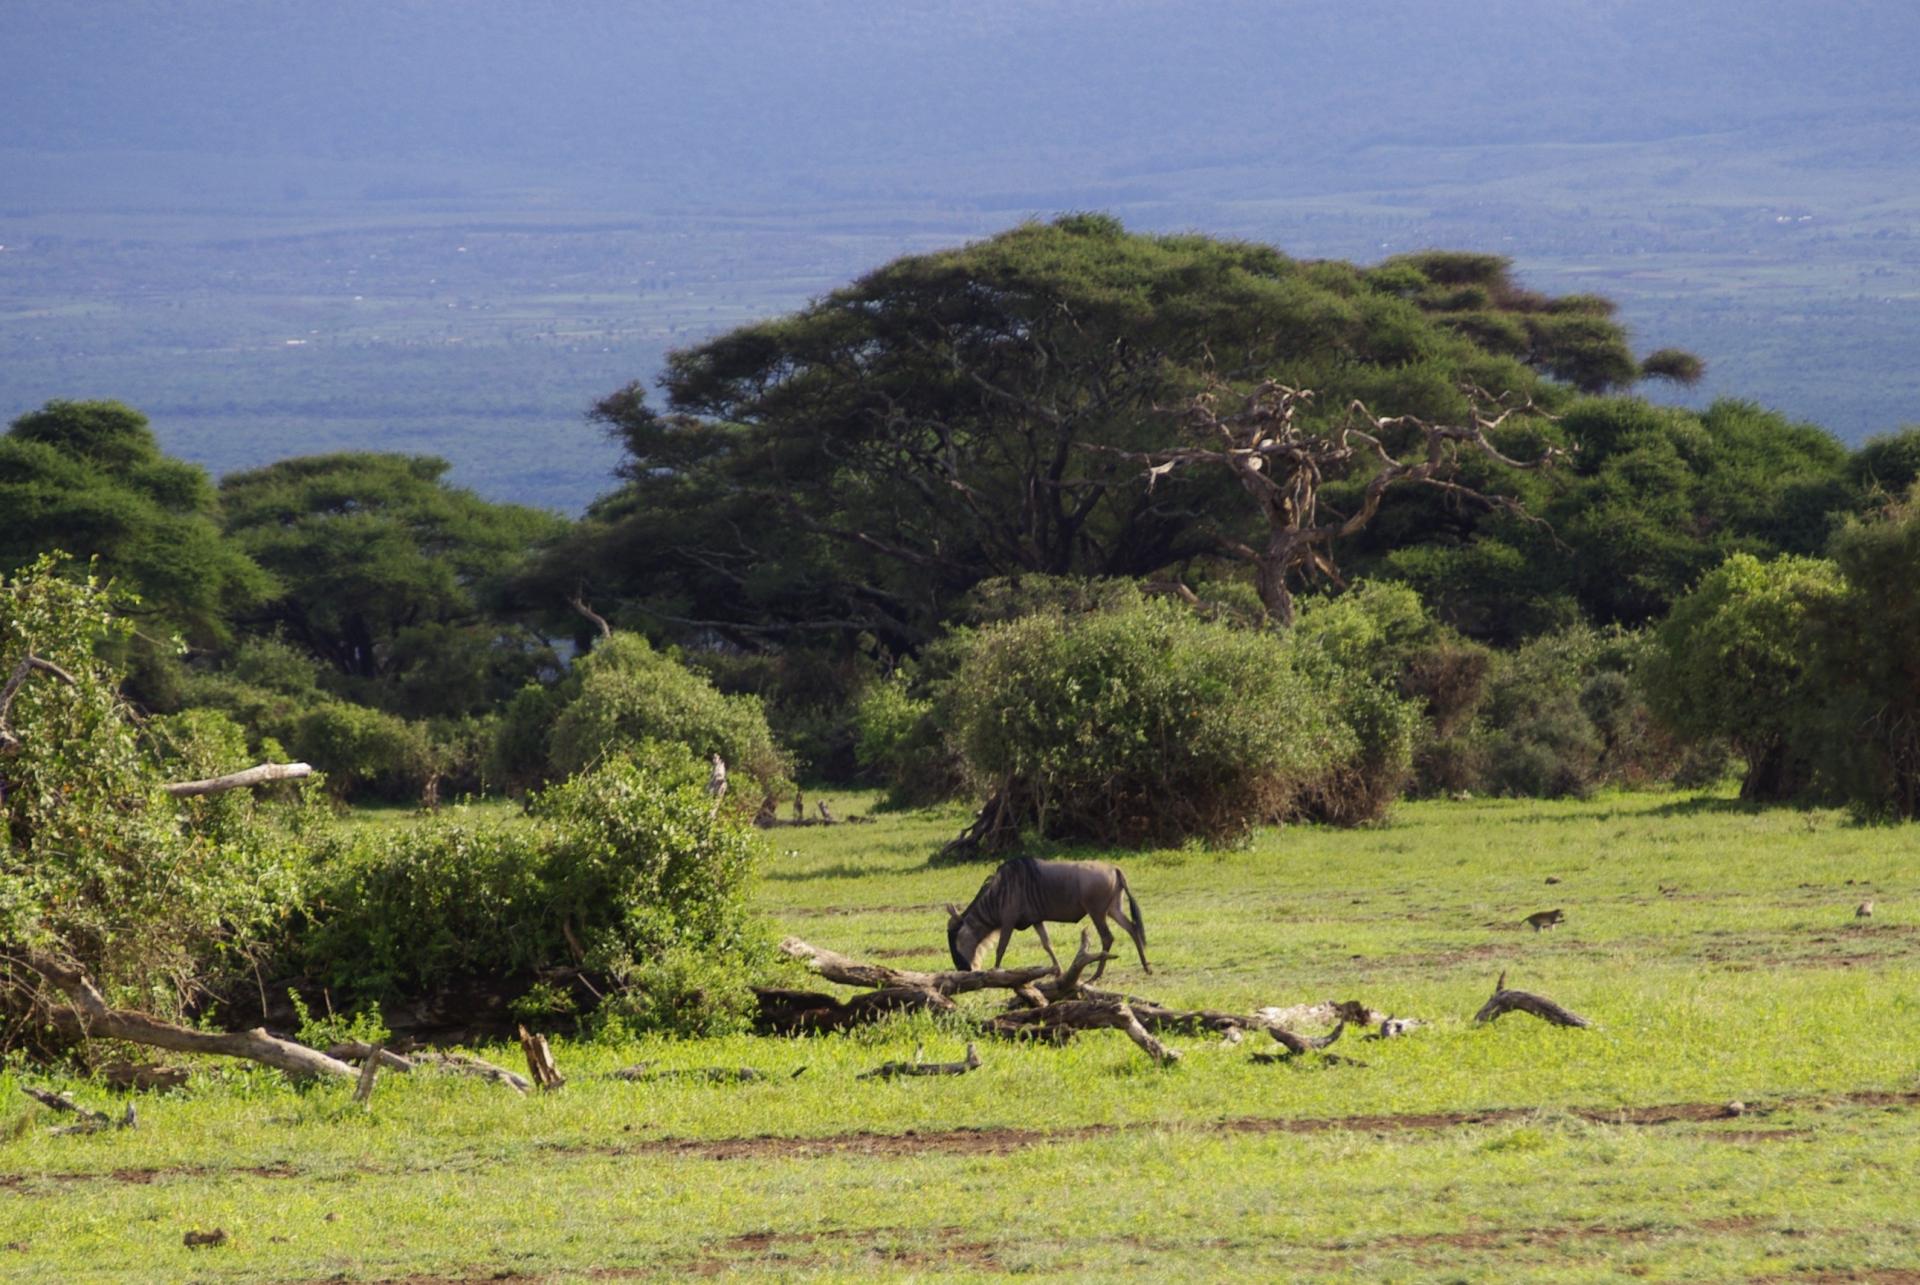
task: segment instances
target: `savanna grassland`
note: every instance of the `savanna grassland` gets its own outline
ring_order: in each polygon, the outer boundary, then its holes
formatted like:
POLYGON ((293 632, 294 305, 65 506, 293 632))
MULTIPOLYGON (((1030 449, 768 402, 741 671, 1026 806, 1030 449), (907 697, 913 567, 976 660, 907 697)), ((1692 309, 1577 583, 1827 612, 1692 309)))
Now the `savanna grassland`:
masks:
MULTIPOLYGON (((1258 1065, 1254 1046, 1175 1038, 1184 1060, 1158 1070, 1117 1032, 1084 1033, 1069 1049, 983 1044, 981 1070, 959 1078, 857 1082, 855 1074, 892 1058, 960 1056, 963 1024, 918 1018, 840 1038, 557 1044, 566 1088, 531 1100, 466 1079, 384 1076, 367 1111, 333 1085, 298 1092, 259 1069, 207 1065, 188 1090, 140 1099, 137 1130, 55 1137, 10 1071, 0 1166, 0 1274, 9 1279, 580 1280, 767 1273, 815 1277, 1034 1274, 1425 1280, 1537 1279, 1920 1280, 1920 1222, 1910 1184, 1919 1166, 1920 832, 1853 826, 1838 812, 1748 809, 1724 798, 1614 794, 1584 802, 1406 803, 1383 828, 1266 830, 1242 850, 1170 850, 1123 858, 1144 912, 1155 976, 1122 956, 1105 980, 1170 1003, 1230 1009, 1346 997, 1433 1023, 1407 1037, 1258 1065), (1556 1029, 1519 1014, 1479 1028, 1470 1020, 1500 972, 1595 1019, 1594 1031, 1556 1029), (661 1069, 752 1065, 767 1077, 747 1085, 609 1079, 606 1073, 644 1059, 661 1069), (1518 921, 1552 906, 1567 911, 1560 929, 1535 935, 1518 921), (226 1244, 189 1251, 183 1234, 219 1227, 226 1244)), ((943 901, 966 899, 985 870, 927 860, 963 818, 950 812, 880 814, 873 825, 777 831, 758 897, 775 930, 860 957, 931 969, 944 962, 943 901)), ((78 1098, 120 1111, 104 1087, 76 1082, 78 1098)), ((1008 959, 1041 957, 1024 933, 1008 959)))

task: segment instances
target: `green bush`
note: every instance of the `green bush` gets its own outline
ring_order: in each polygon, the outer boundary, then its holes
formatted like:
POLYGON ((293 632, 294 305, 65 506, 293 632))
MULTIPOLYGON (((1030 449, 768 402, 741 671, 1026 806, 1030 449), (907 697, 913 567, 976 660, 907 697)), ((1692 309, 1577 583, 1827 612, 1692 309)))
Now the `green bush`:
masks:
POLYGON ((887 782, 891 805, 903 807, 924 806, 958 797, 967 786, 965 763, 945 732, 938 702, 930 696, 914 696, 910 674, 904 670, 870 686, 855 709, 855 724, 858 731, 857 754, 860 767, 887 782))
POLYGON ((433 749, 425 727, 369 707, 338 701, 327 701, 302 714, 293 731, 292 748, 298 756, 326 774, 336 792, 344 798, 366 790, 392 800, 417 799, 432 770, 433 749))
POLYGON ((20 951, 43 950, 82 965, 111 1002, 179 1018, 233 977, 272 939, 299 896, 300 850, 287 834, 256 816, 252 799, 174 800, 159 788, 173 771, 194 775, 237 767, 231 756, 244 744, 231 724, 213 715, 187 715, 159 721, 146 741, 117 692, 117 674, 99 659, 98 643, 127 631, 111 612, 107 588, 91 578, 71 577, 49 556, 0 584, 0 674, 10 678, 29 654, 61 668, 71 683, 44 672, 28 672, 3 713, 13 743, 0 748, 0 833, 7 861, 0 863, 0 939, 10 959, 0 966, 0 1010, 8 1023, 5 1040, 46 1040, 36 1015, 43 996, 38 977, 17 962, 20 951))
POLYGON ((1294 661, 1288 641, 1268 633, 1238 630, 1198 618, 1181 607, 1135 596, 1120 605, 1078 617, 1050 611, 985 627, 973 635, 946 695, 969 770, 982 790, 998 790, 1020 819, 1046 836, 1128 844, 1176 843, 1189 837, 1232 838, 1253 824, 1289 815, 1328 767, 1348 761, 1361 750, 1353 730, 1336 718, 1330 697, 1294 661))
POLYGON ((693 1034, 741 1028, 750 1005, 749 970, 758 962, 764 939, 746 899, 760 844, 735 814, 714 807, 704 791, 705 770, 681 748, 653 746, 636 759, 621 756, 532 798, 526 819, 481 826, 433 818, 399 832, 361 834, 336 840, 326 855, 302 956, 312 975, 355 1001, 407 999, 478 988, 520 997, 567 969, 595 980, 574 997, 585 1010, 606 997, 606 1013, 633 1027, 693 1034))
POLYGON ((707 681, 636 635, 620 633, 576 664, 579 691, 556 716, 549 739, 551 769, 559 777, 573 776, 643 742, 678 743, 703 759, 718 752, 732 773, 734 797, 755 807, 766 796, 790 791, 789 761, 774 741, 757 697, 722 695, 707 681))

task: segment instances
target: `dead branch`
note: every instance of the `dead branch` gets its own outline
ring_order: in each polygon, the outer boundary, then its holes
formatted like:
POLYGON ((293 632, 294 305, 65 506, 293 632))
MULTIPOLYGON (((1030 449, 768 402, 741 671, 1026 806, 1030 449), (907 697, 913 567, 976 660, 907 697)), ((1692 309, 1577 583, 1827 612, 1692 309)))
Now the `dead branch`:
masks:
POLYGON ((1453 480, 1462 450, 1473 450, 1513 470, 1534 470, 1550 466, 1564 452, 1550 447, 1537 459, 1520 461, 1500 452, 1488 435, 1515 415, 1539 413, 1530 401, 1510 406, 1472 387, 1466 390, 1472 405, 1468 424, 1437 424, 1408 415, 1381 418, 1355 400, 1342 420, 1328 428, 1300 423, 1314 394, 1269 380, 1242 397, 1218 380, 1186 404, 1183 417, 1195 445, 1145 452, 1083 442, 1082 448, 1144 466, 1148 495, 1160 479, 1183 465, 1225 467, 1257 507, 1268 531, 1261 549, 1218 532, 1221 552, 1254 565, 1257 590, 1271 619, 1284 629, 1293 623, 1292 579, 1321 576, 1340 584, 1331 545, 1360 531, 1376 516, 1389 490, 1406 485, 1423 485, 1526 517, 1525 509, 1508 497, 1485 494, 1453 480), (1320 491, 1326 481, 1351 476, 1366 478, 1357 507, 1349 514, 1321 508, 1320 491), (1417 433, 1422 449, 1403 458, 1389 450, 1381 438, 1395 431, 1417 433), (1239 402, 1234 409, 1220 409, 1230 399, 1239 402))
POLYGON ((957 1075, 978 1069, 982 1064, 974 1043, 969 1042, 966 1047, 966 1055, 962 1061, 929 1063, 919 1061, 917 1057, 913 1062, 888 1062, 858 1075, 856 1079, 889 1079, 902 1076, 957 1075))
POLYGON ((1527 1013, 1551 1024, 1567 1027, 1590 1028, 1594 1023, 1550 999, 1530 992, 1508 989, 1505 985, 1506 974, 1503 970, 1498 979, 1495 992, 1476 1014, 1473 1020, 1477 1023, 1489 1022, 1508 1012, 1517 1011, 1527 1013))
POLYGON ((530 1033, 523 1025, 517 1027, 517 1034, 528 1064, 532 1081, 543 1091, 556 1090, 565 1084, 565 1079, 559 1072, 545 1036, 530 1033))
POLYGON ((950 1012, 954 1007, 953 1001, 939 991, 918 985, 885 986, 843 1001, 831 995, 780 988, 753 988, 759 1007, 755 1028, 767 1034, 802 1034, 834 1031, 878 1020, 892 1013, 911 1011, 950 1012))
POLYGON ((630 1082, 649 1082, 673 1079, 697 1079, 717 1083, 751 1083, 766 1080, 766 1076, 752 1067, 727 1068, 723 1067, 653 1069, 651 1063, 640 1063, 609 1073, 609 1078, 630 1082))
POLYGON ((85 1108, 75 1103, 69 1095, 42 1090, 22 1085, 22 1092, 57 1112, 74 1114, 78 1117, 79 1123, 54 1129, 53 1133, 58 1135, 87 1134, 113 1129, 124 1129, 137 1127, 137 1115, 134 1105, 129 1102, 121 1118, 115 1120, 104 1113, 85 1108))
POLYGON ((310 775, 313 770, 307 763, 292 763, 282 764, 264 763, 242 771, 210 779, 166 784, 162 787, 166 793, 174 797, 192 797, 228 791, 270 782, 303 778, 310 775))
POLYGON ((416 1065, 431 1065, 452 1073, 478 1076, 506 1086, 523 1096, 530 1092, 533 1086, 526 1078, 469 1054, 428 1052, 413 1054, 411 1061, 416 1065))
POLYGON ((296 1076, 323 1075, 353 1079, 358 1073, 345 1063, 313 1049, 272 1036, 263 1027, 239 1033, 210 1033, 177 1026, 135 1011, 112 1008, 80 967, 38 952, 28 952, 23 961, 68 997, 71 1007, 53 1007, 48 1015, 57 1027, 84 1038, 109 1038, 180 1052, 207 1053, 244 1058, 277 1068, 296 1076))
POLYGON ((1050 1003, 1044 1008, 1011 1010, 997 1015, 988 1025, 991 1034, 1016 1035, 1034 1027, 1071 1031, 1110 1028, 1122 1030, 1158 1064, 1167 1065, 1177 1062, 1181 1054, 1164 1045, 1145 1028, 1125 1001, 1116 999, 1073 999, 1050 1003))
POLYGON ((1332 1032, 1322 1037, 1305 1037, 1279 1026, 1270 1026, 1266 1028, 1269 1035, 1288 1050, 1288 1057, 1311 1051, 1322 1050, 1338 1041, 1348 1024, 1343 1020, 1338 1022, 1332 1032))
POLYGON ((376 1079, 381 1066, 377 1048, 374 1054, 364 1059, 352 1099, 353 1104, 369 1106, 376 1079))
POLYGON ((1116 956, 1113 952, 1095 953, 1090 948, 1090 930, 1083 926, 1080 933, 1078 948, 1074 959, 1053 983, 1049 999, 1071 998, 1079 994, 1079 978, 1088 966, 1113 960, 1116 956))
POLYGON ((326 1051, 328 1055, 344 1062, 363 1062, 370 1058, 376 1059, 383 1070, 410 1074, 415 1068, 414 1062, 382 1047, 362 1042, 348 1041, 330 1046, 326 1051))
POLYGON ((0 691, 0 753, 13 753, 21 748, 22 743, 8 723, 8 715, 13 701, 28 677, 35 672, 45 673, 70 687, 78 686, 73 675, 60 666, 29 652, 19 660, 0 691))
POLYGON ((567 601, 574 610, 593 624, 602 640, 611 638, 613 632, 607 620, 592 609, 579 592, 568 597, 567 601))
POLYGON ((796 937, 787 937, 779 945, 781 952, 806 963, 811 971, 829 980, 852 986, 887 988, 917 988, 948 996, 995 988, 1014 989, 1047 977, 1054 971, 1048 966, 1033 966, 1015 969, 946 970, 932 973, 899 969, 853 960, 836 952, 814 946, 796 937))

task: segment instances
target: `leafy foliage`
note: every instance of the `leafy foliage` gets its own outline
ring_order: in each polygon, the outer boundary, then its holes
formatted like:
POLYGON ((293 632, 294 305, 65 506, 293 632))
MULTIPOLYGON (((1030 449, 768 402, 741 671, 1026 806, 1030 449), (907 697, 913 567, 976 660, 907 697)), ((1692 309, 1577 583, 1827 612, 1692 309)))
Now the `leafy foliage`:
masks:
POLYGON ((559 518, 537 510, 488 502, 444 482, 447 463, 436 458, 378 454, 339 454, 292 459, 223 478, 220 493, 228 530, 244 549, 278 578, 281 592, 250 622, 261 632, 277 631, 329 665, 338 693, 411 716, 475 714, 495 703, 552 659, 508 624, 500 587, 535 545, 565 530, 559 518))
MULTIPOLYGON (((227 757, 240 742, 233 726, 215 715, 191 714, 153 729, 161 753, 146 743, 117 691, 117 674, 98 657, 97 643, 127 630, 110 612, 108 588, 94 577, 69 578, 54 559, 43 557, 0 585, 0 675, 11 676, 29 654, 55 664, 74 680, 69 684, 41 671, 25 675, 4 714, 19 745, 0 757, 0 815, 5 861, 0 866, 0 944, 51 952, 81 965, 112 1001, 177 1016, 265 945, 297 899, 298 846, 260 818, 249 798, 176 801, 161 791, 160 758, 198 770, 239 766, 227 757)), ((38 978, 7 964, 3 1008, 20 1039, 19 1021, 31 1021, 38 978)))
POLYGON ((1816 738, 1823 695, 1810 665, 1813 621, 1837 611, 1847 586, 1835 564, 1791 555, 1767 562, 1738 553, 1704 578, 1659 628, 1646 670, 1647 695, 1660 719, 1682 734, 1693 737, 1727 736, 1748 764, 1742 796, 1770 800, 1790 799, 1810 786, 1817 760, 1816 738))
POLYGON ((713 807, 703 788, 704 773, 689 756, 653 755, 643 763, 620 757, 532 799, 525 821, 481 826, 432 819, 402 831, 339 838, 325 856, 313 925, 303 944, 306 965, 342 992, 364 999, 414 997, 482 983, 521 993, 554 969, 574 965, 600 980, 610 1011, 635 1029, 703 1033, 738 1027, 750 1002, 744 970, 764 946, 746 899, 760 844, 735 815, 713 807))
POLYGON ((233 618, 264 599, 273 585, 267 574, 220 532, 214 489, 202 468, 163 455, 144 415, 114 401, 55 401, 17 419, 0 441, 0 571, 22 569, 43 554, 58 550, 85 559, 98 559, 100 571, 141 601, 140 615, 152 617, 151 633, 178 632, 204 644, 228 638, 233 618))

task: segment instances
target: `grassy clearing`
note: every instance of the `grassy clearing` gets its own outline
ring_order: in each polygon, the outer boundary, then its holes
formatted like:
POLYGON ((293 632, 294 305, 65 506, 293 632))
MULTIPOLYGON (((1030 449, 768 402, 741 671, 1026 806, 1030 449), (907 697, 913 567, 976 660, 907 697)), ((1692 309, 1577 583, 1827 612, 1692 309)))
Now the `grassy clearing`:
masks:
MULTIPOLYGON (((1435 1024, 1405 1040, 1340 1046, 1367 1064, 1254 1065, 1247 1049, 1181 1039, 1181 1065, 1158 1071, 1118 1034, 1087 1035, 1067 1050, 987 1045, 980 1073, 935 1081, 857 1083, 855 1073, 891 1058, 958 1056, 963 1025, 920 1018, 842 1038, 559 1046, 567 1089, 532 1102, 472 1082, 384 1077, 370 1113, 344 1109, 344 1089, 291 1090, 252 1068, 210 1068, 188 1093, 143 1099, 136 1133, 51 1138, 9 1074, 0 1085, 0 1278, 378 1279, 760 1271, 838 1279, 856 1273, 1240 1275, 1251 1268, 1303 1279, 1739 1279, 1920 1269, 1920 1226, 1907 1187, 1919 1161, 1920 831, 1853 827, 1834 812, 1750 811, 1724 800, 1633 794, 1581 803, 1412 804, 1376 831, 1267 831, 1242 851, 1160 851, 1121 858, 1145 912, 1154 977, 1123 956, 1106 980, 1167 1001, 1233 1008, 1349 996, 1435 1024), (1596 1032, 1560 1031, 1518 1015, 1480 1029, 1468 1021, 1501 970, 1599 1021, 1596 1032), (662 1067, 754 1066, 772 1078, 750 1086, 612 1081, 604 1072, 643 1059, 662 1067), (1736 1120, 1644 1108, 1736 1100, 1753 1108, 1736 1120), (219 1225, 233 1237, 218 1249, 186 1251, 184 1230, 219 1225), (1538 935, 1516 925, 1527 912, 1565 908, 1562 928, 1538 935)), ((873 826, 777 830, 760 900, 778 929, 849 954, 933 968, 944 963, 943 902, 970 897, 985 869, 929 865, 928 856, 964 819, 952 813, 881 815, 873 826)), ((1042 958, 1024 933, 1008 959, 1042 958)), ((843 817, 872 800, 834 797, 843 817)))

